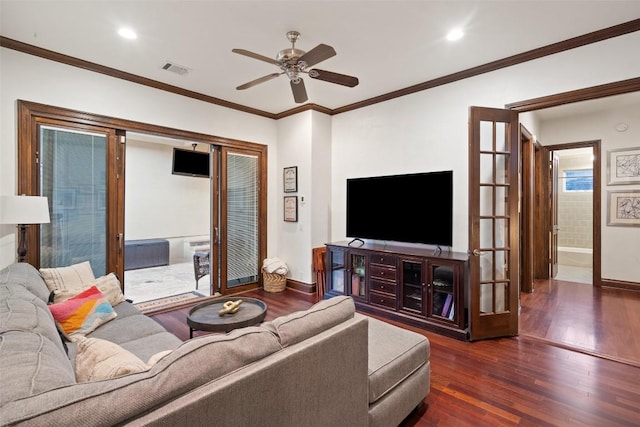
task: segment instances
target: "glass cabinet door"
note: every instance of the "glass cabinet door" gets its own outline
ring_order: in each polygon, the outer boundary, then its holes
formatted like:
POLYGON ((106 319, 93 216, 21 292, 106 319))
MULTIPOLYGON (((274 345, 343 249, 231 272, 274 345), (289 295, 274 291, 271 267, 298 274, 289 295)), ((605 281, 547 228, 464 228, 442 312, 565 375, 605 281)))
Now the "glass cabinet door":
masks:
POLYGON ((404 310, 422 314, 423 310, 423 303, 424 297, 423 293, 424 281, 423 277, 424 269, 424 263, 419 260, 401 260, 401 290, 402 294, 401 307, 404 310))
POLYGON ((349 294, 355 297, 366 298, 366 254, 350 253, 350 260, 351 271, 350 284, 351 286, 349 294))
POLYGON ((427 315, 436 318, 448 321, 455 321, 456 306, 456 294, 454 290, 454 267, 447 265, 442 265, 429 263, 431 299, 427 315))
POLYGON ((329 262, 328 267, 329 268, 327 284, 327 291, 328 295, 345 294, 346 261, 345 251, 330 248, 327 253, 329 262))

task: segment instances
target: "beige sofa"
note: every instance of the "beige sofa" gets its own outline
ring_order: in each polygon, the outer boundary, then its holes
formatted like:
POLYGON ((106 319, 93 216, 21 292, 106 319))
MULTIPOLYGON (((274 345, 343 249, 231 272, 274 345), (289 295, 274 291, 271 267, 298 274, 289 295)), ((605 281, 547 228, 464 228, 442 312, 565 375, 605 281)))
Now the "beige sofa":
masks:
POLYGON ((0 272, 0 425, 75 425, 90 426, 125 425, 198 426, 395 426, 421 403, 430 390, 429 341, 421 335, 355 313, 353 301, 347 297, 338 297, 322 301, 308 310, 294 313, 254 327, 242 328, 226 334, 213 334, 182 342, 126 302, 116 305, 117 316, 88 335, 112 341, 145 361, 160 352, 168 353, 143 371, 105 380, 78 382, 74 376, 74 345, 68 342, 65 350, 47 306, 48 291, 36 269, 27 264, 14 264, 0 272))

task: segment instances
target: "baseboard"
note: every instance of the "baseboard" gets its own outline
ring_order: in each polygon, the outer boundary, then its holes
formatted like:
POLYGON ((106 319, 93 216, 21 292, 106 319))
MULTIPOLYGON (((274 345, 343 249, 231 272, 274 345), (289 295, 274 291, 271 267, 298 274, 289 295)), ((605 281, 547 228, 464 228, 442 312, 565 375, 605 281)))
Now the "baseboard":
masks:
POLYGON ((609 279, 601 278, 601 286, 604 287, 619 289, 638 291, 640 292, 640 283, 636 282, 617 280, 613 279, 609 279))
POLYGON ((316 287, 315 283, 313 284, 309 284, 291 279, 287 279, 286 284, 287 287, 293 290, 295 290, 305 294, 315 295, 316 291, 316 287))

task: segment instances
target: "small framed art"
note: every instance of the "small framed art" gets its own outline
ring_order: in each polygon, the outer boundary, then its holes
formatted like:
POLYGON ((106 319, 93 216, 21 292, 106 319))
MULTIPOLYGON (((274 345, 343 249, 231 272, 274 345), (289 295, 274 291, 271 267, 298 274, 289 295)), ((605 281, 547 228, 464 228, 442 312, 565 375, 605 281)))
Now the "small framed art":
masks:
POLYGON ((640 226, 640 190, 632 190, 628 191, 608 191, 607 210, 607 225, 618 226, 640 226))
POLYGON ((296 196, 284 196, 284 222, 297 222, 298 218, 298 205, 297 201, 298 197, 296 196))
POLYGON ((284 178, 283 184, 284 192, 286 193, 297 192, 297 166, 288 167, 284 168, 283 173, 283 180, 284 178))
POLYGON ((608 173, 609 177, 608 184, 609 185, 640 184, 640 147, 635 148, 621 149, 608 151, 608 173))

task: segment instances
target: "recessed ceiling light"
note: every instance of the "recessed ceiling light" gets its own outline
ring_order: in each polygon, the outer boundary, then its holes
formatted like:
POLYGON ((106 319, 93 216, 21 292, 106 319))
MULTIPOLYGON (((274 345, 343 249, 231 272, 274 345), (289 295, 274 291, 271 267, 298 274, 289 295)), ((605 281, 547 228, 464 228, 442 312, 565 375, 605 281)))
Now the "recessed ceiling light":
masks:
POLYGON ((118 34, 122 37, 126 39, 136 39, 137 35, 132 29, 128 28, 122 28, 118 30, 118 34))
POLYGON ((464 32, 459 28, 456 28, 452 30, 447 34, 447 40, 451 41, 455 41, 460 39, 464 36, 464 32))

